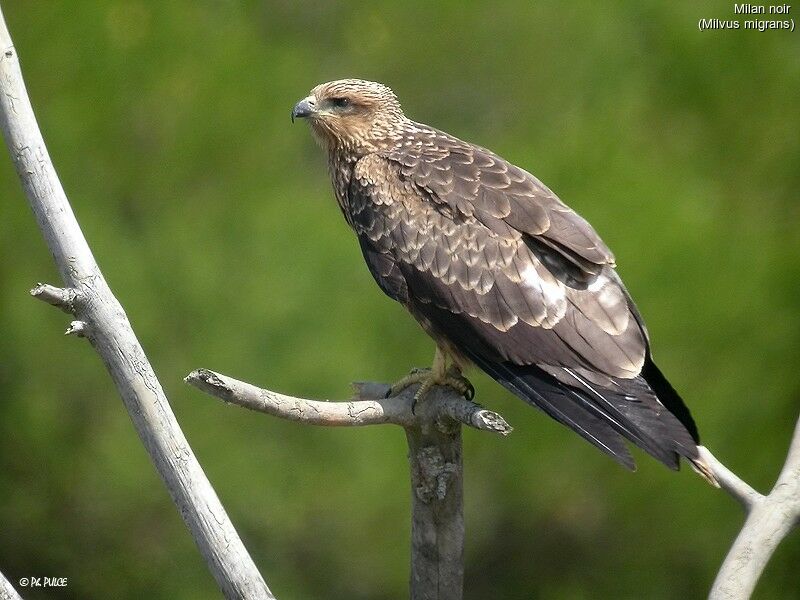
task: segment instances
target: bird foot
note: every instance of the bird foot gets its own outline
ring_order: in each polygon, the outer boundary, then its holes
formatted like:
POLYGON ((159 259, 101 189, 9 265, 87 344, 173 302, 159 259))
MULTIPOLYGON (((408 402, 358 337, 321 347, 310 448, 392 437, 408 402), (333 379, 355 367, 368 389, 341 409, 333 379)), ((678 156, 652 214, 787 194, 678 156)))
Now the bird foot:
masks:
POLYGON ((412 402, 412 413, 414 412, 417 402, 426 396, 433 387, 438 385, 452 388, 459 394, 471 401, 474 397, 475 391, 470 381, 462 375, 459 369, 452 367, 446 371, 438 373, 429 368, 415 368, 405 377, 392 385, 386 397, 393 397, 412 385, 421 384, 415 395, 412 402))

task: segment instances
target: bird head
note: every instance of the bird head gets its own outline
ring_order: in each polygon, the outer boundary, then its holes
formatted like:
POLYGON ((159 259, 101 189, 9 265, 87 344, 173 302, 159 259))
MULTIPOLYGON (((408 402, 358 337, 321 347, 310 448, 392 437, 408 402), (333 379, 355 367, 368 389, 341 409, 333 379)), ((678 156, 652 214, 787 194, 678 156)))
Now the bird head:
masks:
POLYGON ((317 140, 329 150, 345 150, 357 155, 369 153, 400 137, 400 131, 405 119, 399 103, 391 89, 380 83, 356 79, 344 79, 321 84, 312 89, 310 94, 295 105, 291 113, 293 122, 295 118, 308 118, 317 140))

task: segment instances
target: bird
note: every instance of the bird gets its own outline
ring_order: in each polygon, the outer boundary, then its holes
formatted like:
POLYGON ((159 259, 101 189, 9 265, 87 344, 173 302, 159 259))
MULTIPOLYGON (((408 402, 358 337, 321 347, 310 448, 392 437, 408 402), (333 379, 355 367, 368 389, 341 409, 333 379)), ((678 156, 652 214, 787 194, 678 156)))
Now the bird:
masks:
POLYGON ((674 471, 679 469, 681 457, 712 484, 716 483, 713 471, 700 455, 698 429, 687 406, 653 361, 648 332, 642 317, 616 271, 615 257, 590 224, 533 175, 489 150, 406 117, 395 93, 385 84, 358 79, 343 79, 317 85, 291 109, 292 122, 304 118, 325 154, 335 199, 348 225, 354 231, 368 269, 383 293, 404 306, 436 343, 432 368, 414 371, 391 388, 393 393, 418 382, 417 401, 434 385, 448 385, 471 400, 474 390, 462 372, 473 364, 518 397, 569 428, 631 470, 636 468, 625 438, 674 471))

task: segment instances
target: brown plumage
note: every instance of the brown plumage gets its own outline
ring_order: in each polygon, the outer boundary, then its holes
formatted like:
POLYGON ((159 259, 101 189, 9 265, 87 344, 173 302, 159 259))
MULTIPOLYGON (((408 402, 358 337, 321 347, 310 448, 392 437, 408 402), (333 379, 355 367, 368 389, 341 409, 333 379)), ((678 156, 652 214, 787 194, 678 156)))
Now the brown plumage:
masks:
POLYGON ((296 105, 291 116, 308 118, 317 141, 325 148, 336 199, 347 221, 356 234, 369 269, 383 292, 404 305, 444 351, 462 366, 472 362, 517 395, 569 427, 631 469, 635 465, 621 435, 675 470, 682 455, 710 476, 697 454, 698 431, 686 406, 652 361, 646 327, 614 268, 614 256, 591 226, 535 177, 487 150, 405 117, 393 92, 383 84, 350 79, 321 84, 296 105))

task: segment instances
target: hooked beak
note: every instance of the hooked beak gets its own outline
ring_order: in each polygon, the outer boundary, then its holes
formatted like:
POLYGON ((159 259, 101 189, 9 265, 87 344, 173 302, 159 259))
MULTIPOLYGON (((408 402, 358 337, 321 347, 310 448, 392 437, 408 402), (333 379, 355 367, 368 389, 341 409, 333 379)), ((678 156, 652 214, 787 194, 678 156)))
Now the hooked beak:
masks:
POLYGON ((297 103, 292 110, 291 115, 292 122, 294 122, 295 118, 306 118, 315 114, 316 102, 316 98, 313 96, 308 96, 297 103))

